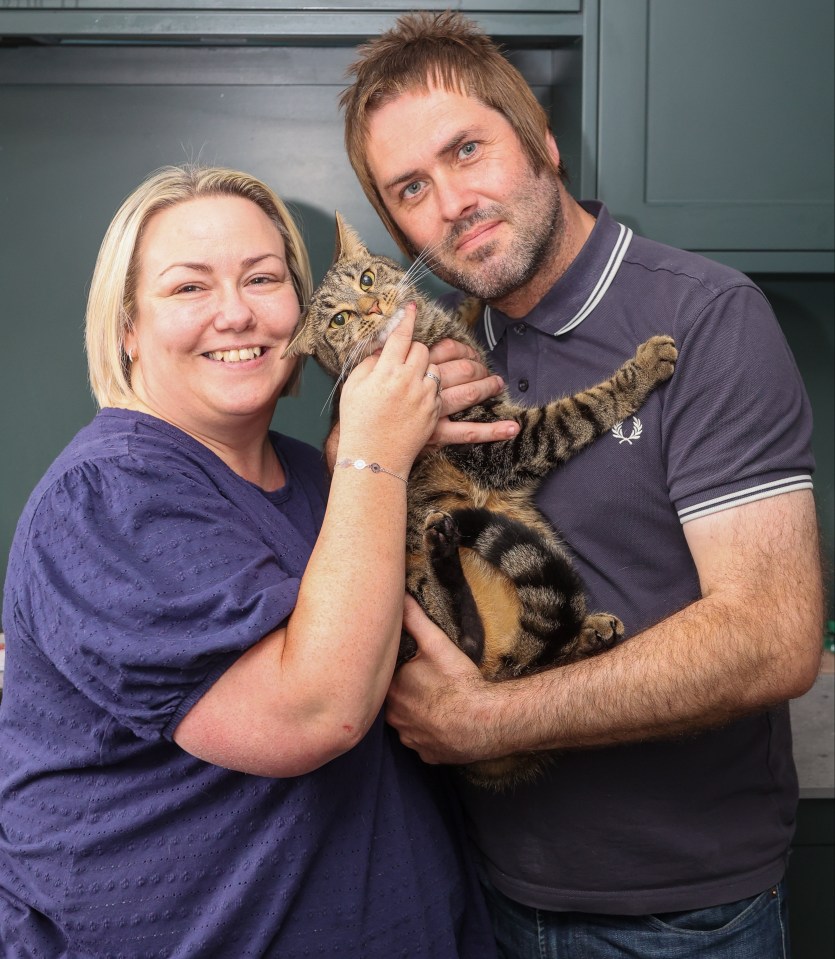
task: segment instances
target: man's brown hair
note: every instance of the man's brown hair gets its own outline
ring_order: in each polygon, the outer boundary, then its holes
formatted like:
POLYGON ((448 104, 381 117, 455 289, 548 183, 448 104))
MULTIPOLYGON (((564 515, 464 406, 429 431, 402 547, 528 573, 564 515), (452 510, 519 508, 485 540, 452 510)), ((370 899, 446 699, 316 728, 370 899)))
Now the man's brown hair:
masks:
MULTIPOLYGON (((350 162, 366 195, 401 250, 409 255, 413 254, 405 237, 393 221, 374 182, 367 160, 366 149, 369 116, 376 109, 407 92, 425 91, 434 86, 473 97, 504 116, 514 130, 535 174, 555 166, 546 141, 550 130, 548 117, 523 77, 507 60, 498 46, 472 21, 453 11, 440 13, 418 12, 402 15, 391 30, 359 47, 359 56, 347 72, 355 81, 341 94, 340 103, 345 115, 345 143, 350 162)), ((564 172, 561 165, 554 171, 563 177, 564 172)))

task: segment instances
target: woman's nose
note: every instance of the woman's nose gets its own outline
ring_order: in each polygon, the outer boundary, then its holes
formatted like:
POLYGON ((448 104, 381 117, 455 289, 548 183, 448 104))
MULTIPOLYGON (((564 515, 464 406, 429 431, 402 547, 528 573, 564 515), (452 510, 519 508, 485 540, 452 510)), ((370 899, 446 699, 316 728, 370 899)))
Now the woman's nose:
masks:
POLYGON ((214 321, 215 328, 221 329, 242 330, 247 328, 254 320, 252 309, 238 287, 223 289, 214 321))

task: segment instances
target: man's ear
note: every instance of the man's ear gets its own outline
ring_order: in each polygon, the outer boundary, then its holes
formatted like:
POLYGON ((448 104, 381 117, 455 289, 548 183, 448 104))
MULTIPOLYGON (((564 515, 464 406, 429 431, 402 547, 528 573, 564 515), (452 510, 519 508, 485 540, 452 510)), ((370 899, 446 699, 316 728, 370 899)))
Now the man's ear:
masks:
POLYGON ((547 150, 553 161, 554 169, 559 169, 561 160, 559 150, 553 133, 549 130, 546 137, 546 144, 547 150))

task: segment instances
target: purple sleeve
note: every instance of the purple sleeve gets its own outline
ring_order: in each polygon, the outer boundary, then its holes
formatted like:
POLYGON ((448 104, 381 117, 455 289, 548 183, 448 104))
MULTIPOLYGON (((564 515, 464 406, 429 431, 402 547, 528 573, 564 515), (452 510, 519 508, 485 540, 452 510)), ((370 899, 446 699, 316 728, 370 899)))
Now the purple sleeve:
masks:
POLYGON ((666 398, 664 444, 671 498, 683 522, 727 508, 794 489, 810 488, 814 461, 811 449, 811 407, 789 347, 764 295, 754 285, 735 285, 711 299, 684 335, 678 334, 679 358, 666 398))
MULTIPOLYGON (((306 556, 302 547, 287 550, 298 559, 288 563, 265 539, 263 518, 258 525, 207 482, 126 456, 119 459, 88 462, 67 471, 46 492, 34 516, 26 556, 29 628, 42 650, 79 690, 142 738, 152 739, 169 734, 183 713, 239 655, 282 622, 293 609, 306 556)), ((264 511, 275 510, 264 500, 264 511)))

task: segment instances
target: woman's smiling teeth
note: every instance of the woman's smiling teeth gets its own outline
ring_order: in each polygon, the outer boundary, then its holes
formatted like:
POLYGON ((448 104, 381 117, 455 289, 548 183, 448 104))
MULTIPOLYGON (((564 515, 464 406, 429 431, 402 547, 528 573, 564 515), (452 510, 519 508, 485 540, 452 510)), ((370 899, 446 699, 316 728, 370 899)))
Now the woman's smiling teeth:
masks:
POLYGON ((235 349, 224 351, 216 351, 203 354, 213 360, 229 363, 234 363, 253 359, 261 356, 264 351, 262 347, 252 347, 254 348, 235 349))

